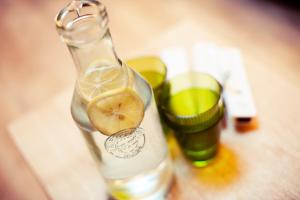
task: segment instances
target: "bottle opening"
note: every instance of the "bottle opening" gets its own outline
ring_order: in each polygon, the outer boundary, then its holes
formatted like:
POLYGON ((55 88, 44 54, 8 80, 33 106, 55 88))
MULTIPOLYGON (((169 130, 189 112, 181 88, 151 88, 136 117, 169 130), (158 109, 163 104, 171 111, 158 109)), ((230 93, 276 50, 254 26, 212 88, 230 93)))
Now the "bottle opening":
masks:
POLYGON ((99 39, 106 33, 107 29, 108 19, 106 11, 104 6, 99 2, 95 0, 74 0, 59 12, 55 20, 58 33, 59 33, 65 42, 69 44, 77 45, 89 43, 99 39))

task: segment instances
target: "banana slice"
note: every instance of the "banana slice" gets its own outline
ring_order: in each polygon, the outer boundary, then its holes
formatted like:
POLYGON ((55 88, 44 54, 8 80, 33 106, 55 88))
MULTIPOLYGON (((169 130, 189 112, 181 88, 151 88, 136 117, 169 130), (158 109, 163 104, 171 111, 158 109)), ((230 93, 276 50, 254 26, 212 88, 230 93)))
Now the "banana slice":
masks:
POLYGON ((109 136, 115 133, 125 129, 133 129, 139 126, 143 118, 144 114, 144 106, 143 102, 139 96, 132 89, 126 88, 125 89, 112 91, 96 97, 88 104, 87 109, 88 116, 93 126, 100 132, 104 134, 109 136))

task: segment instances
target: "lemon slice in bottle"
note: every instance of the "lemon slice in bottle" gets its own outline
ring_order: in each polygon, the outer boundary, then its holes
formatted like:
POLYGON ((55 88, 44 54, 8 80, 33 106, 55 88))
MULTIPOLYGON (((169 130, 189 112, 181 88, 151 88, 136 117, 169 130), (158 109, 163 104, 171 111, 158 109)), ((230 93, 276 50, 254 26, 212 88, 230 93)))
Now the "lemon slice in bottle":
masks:
POLYGON ((86 69, 84 73, 80 75, 80 78, 78 79, 77 86, 79 93, 86 102, 89 102, 97 96, 108 91, 113 90, 117 88, 124 87, 127 83, 126 78, 119 67, 109 66, 107 67, 91 67, 87 69, 86 69))
POLYGON ((132 131, 139 126, 143 118, 144 114, 144 104, 141 98, 132 89, 126 88, 106 92, 103 94, 96 97, 88 104, 87 109, 88 116, 93 126, 101 133, 109 136, 122 130, 128 129, 132 129, 132 131))

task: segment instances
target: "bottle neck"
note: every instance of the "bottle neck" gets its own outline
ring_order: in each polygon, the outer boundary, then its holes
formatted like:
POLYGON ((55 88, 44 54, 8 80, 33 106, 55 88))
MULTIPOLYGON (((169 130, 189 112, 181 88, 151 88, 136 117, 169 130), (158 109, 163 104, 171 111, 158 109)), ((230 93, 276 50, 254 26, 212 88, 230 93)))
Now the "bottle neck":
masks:
POLYGON ((56 26, 59 34, 68 47, 79 72, 85 70, 93 65, 97 65, 97 67, 101 67, 102 65, 107 66, 121 67, 122 63, 118 58, 114 50, 112 41, 108 27, 108 19, 105 7, 100 2, 93 0, 73 0, 59 12, 56 18, 56 26))
POLYGON ((90 42, 86 44, 81 44, 80 46, 68 45, 69 50, 72 56, 75 63, 77 69, 79 73, 85 70, 90 67, 105 67, 109 66, 120 67, 122 66, 122 62, 120 60, 117 56, 115 52, 110 34, 109 30, 107 30, 107 31, 102 37, 97 40, 90 42))

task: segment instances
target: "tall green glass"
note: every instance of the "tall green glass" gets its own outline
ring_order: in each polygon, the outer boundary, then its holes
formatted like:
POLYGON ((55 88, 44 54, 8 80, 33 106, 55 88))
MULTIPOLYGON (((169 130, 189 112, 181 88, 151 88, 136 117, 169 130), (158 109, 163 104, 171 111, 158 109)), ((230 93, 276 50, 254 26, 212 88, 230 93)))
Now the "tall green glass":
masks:
MULTIPOLYGON (((141 75, 151 86, 152 87, 156 103, 158 104, 160 101, 159 102, 160 96, 164 95, 163 94, 163 89, 166 83, 167 72, 167 68, 163 61, 158 57, 154 56, 140 56, 142 57, 137 57, 126 60, 126 64, 129 66, 141 75)), ((162 119, 161 120, 161 124, 165 135, 168 135, 169 131, 169 129, 162 119)), ((159 109, 159 114, 161 119, 162 114, 159 109)))
POLYGON ((207 74, 194 72, 189 72, 175 77, 168 81, 164 90, 159 104, 165 120, 169 127, 173 129, 178 142, 185 156, 192 161, 193 164, 198 167, 206 166, 209 162, 216 154, 218 150, 221 128, 221 120, 223 116, 224 110, 223 102, 221 94, 222 90, 221 86, 214 78, 207 74))

